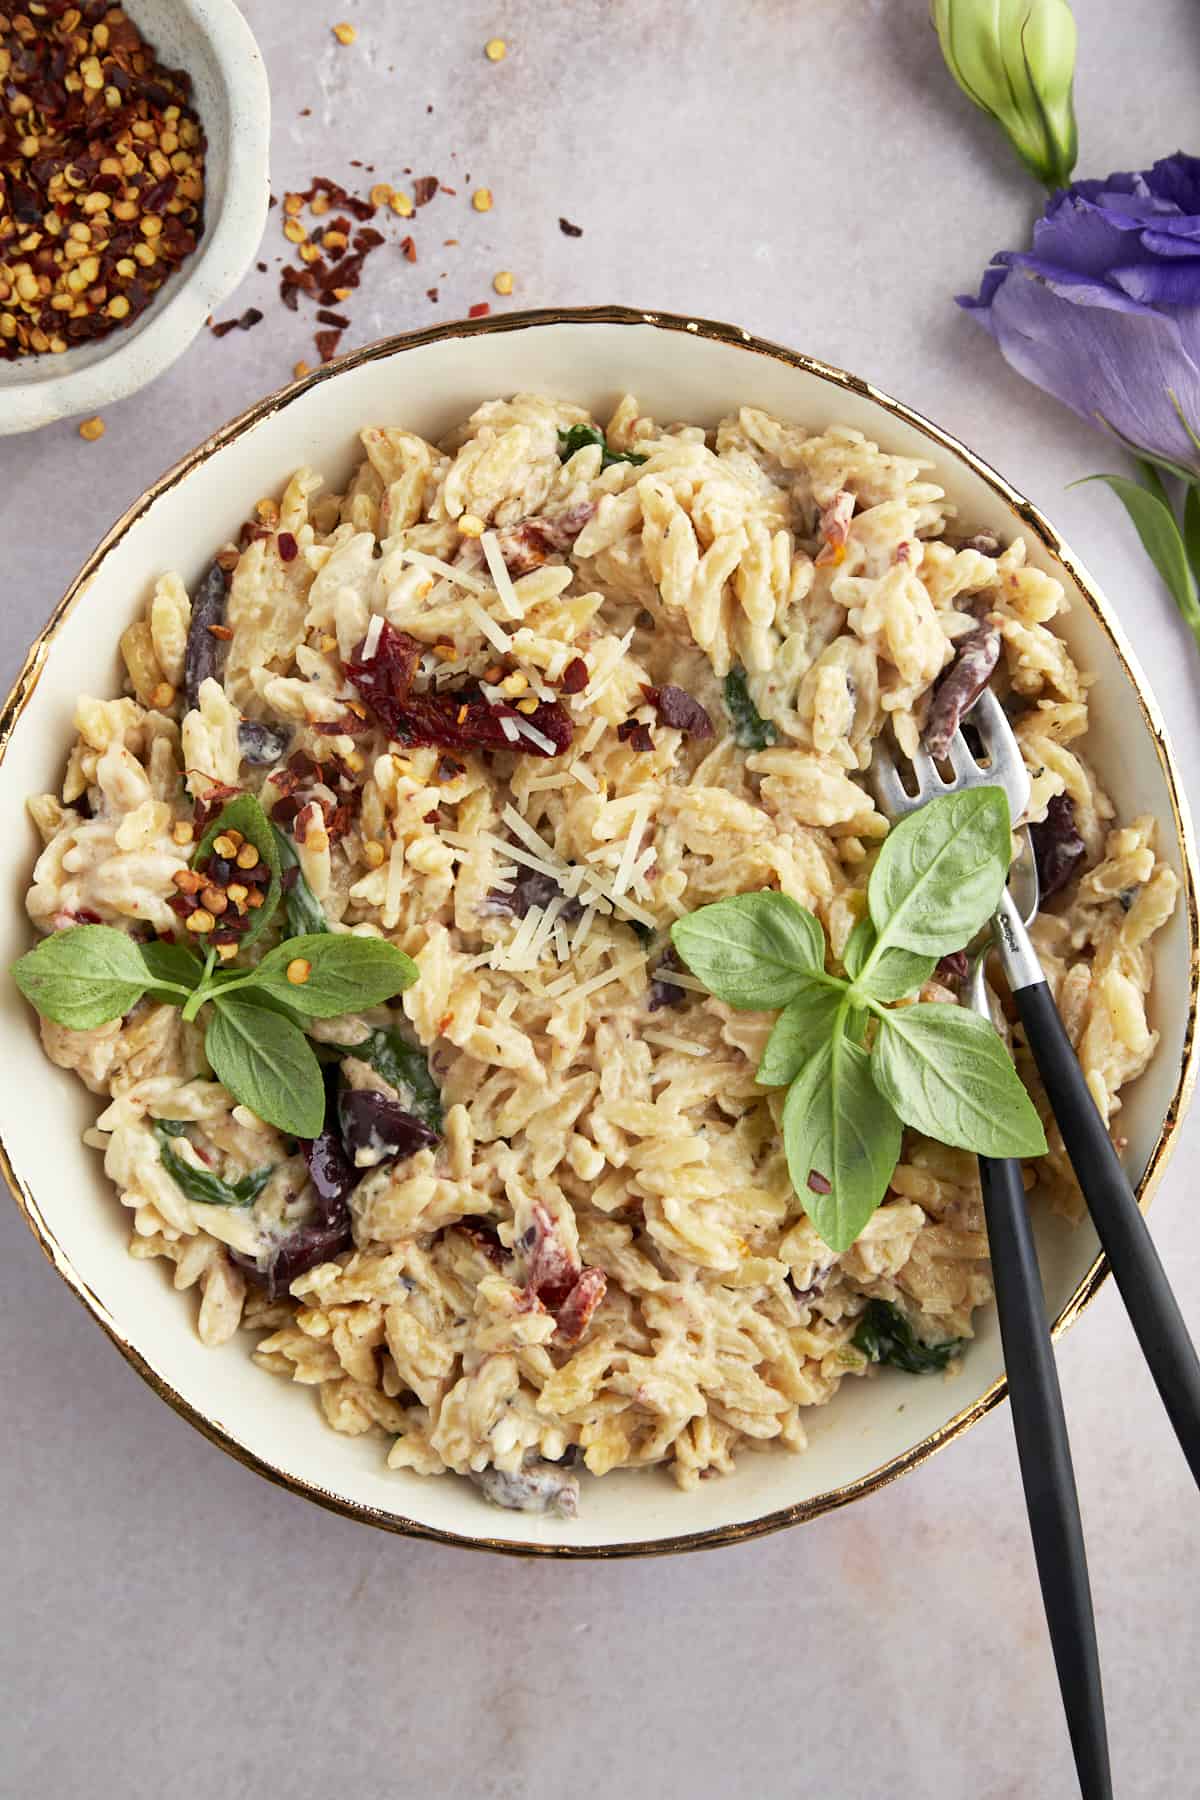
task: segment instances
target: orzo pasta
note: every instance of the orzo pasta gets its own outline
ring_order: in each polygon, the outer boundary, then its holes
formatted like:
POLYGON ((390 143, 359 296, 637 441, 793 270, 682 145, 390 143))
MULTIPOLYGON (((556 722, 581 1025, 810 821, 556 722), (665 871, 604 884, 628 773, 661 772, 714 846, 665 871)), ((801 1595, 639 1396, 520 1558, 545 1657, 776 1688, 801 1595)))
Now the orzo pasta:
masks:
MULTIPOLYGON (((682 971, 668 949, 672 921, 725 895, 777 887, 819 915, 837 967, 886 826, 862 779, 881 729, 914 749, 946 669, 965 692, 978 665, 1010 710, 1029 765, 1053 894, 1035 935, 1097 1104, 1109 1120, 1157 1044, 1146 1015, 1153 934, 1173 910, 1176 878, 1157 857, 1152 820, 1119 823, 1085 756, 1088 680, 1051 627, 1065 596, 1025 551, 959 525, 927 466, 835 425, 812 430, 742 407, 717 426, 661 425, 624 398, 601 436, 579 406, 523 395, 483 405, 439 446, 391 425, 362 431, 364 458, 339 494, 302 468, 278 499, 248 496, 252 520, 192 591, 166 572, 121 641, 128 677, 120 699, 80 699, 63 790, 30 803, 43 840, 27 908, 43 933, 88 920, 183 940, 202 896, 186 875, 197 827, 239 789, 254 792, 285 838, 285 887, 332 931, 385 936, 415 959, 421 976, 392 1006, 308 1025, 339 1085, 356 1180, 342 1228, 317 1227, 310 1158, 213 1080, 196 1026, 152 999, 93 1031, 42 1024, 46 1052, 106 1100, 89 1134, 132 1217, 132 1254, 173 1262, 175 1286, 200 1289, 199 1334, 214 1345, 249 1327, 263 1369, 313 1387, 336 1431, 383 1433, 390 1468, 471 1475, 499 1503, 569 1510, 585 1470, 664 1464, 684 1488, 756 1445, 804 1449, 804 1414, 869 1367, 853 1336, 869 1300, 890 1302, 925 1344, 963 1338, 991 1291, 975 1159, 909 1133, 885 1202, 847 1253, 829 1252, 793 1192, 779 1137, 780 1098, 754 1081, 770 1017, 728 1009, 682 971), (413 1113, 431 1075, 439 1117, 400 1142, 372 1131, 380 1099, 413 1113), (261 1182, 247 1205, 205 1204, 169 1171, 179 1160, 228 1184, 261 1182)), ((1050 1153, 1028 1176, 1052 1205, 1076 1212, 1075 1184, 1053 1129, 1050 1153)), ((225 937, 233 947, 247 889, 231 867, 225 937)), ((949 958, 923 994, 953 1002, 959 972, 949 958)), ((1009 1033, 1018 1065, 1045 1111, 1019 1033, 1009 1033)))

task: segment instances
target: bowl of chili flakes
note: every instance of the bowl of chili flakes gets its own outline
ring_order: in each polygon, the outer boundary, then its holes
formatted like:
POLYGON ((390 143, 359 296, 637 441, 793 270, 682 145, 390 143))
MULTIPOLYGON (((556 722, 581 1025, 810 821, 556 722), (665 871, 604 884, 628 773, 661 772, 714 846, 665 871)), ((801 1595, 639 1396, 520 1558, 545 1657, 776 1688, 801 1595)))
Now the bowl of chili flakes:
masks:
POLYGON ((234 0, 132 0, 128 7, 97 0, 44 0, 36 13, 10 14, 0 35, 0 432, 15 433, 102 408, 138 390, 175 361, 244 275, 261 241, 268 204, 269 87, 261 54, 234 0))

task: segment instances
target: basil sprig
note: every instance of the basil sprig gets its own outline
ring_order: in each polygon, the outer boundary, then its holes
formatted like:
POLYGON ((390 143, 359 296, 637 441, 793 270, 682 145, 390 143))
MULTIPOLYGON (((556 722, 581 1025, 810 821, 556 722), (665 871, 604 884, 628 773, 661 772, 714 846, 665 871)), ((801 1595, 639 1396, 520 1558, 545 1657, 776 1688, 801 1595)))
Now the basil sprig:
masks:
POLYGON ((898 1158, 905 1124, 938 1141, 995 1157, 1044 1155, 1047 1142, 1038 1116, 1003 1044, 990 1022, 950 1004, 892 1005, 918 991, 939 959, 970 941, 996 910, 1007 875, 1012 839, 1004 790, 990 787, 936 799, 890 831, 867 884, 868 917, 857 926, 846 946, 844 979, 825 971, 825 937, 816 916, 783 893, 767 891, 724 899, 674 923, 670 936, 683 962, 716 996, 737 1009, 781 1009, 757 1071, 761 1085, 788 1088, 783 1110, 784 1145, 795 1191, 822 1239, 836 1252, 850 1247, 884 1197, 898 1158))
MULTIPOLYGON (((327 1018, 381 1004, 415 982, 418 966, 404 953, 384 940, 321 930, 287 940, 252 967, 219 966, 213 949, 203 963, 184 945, 139 944, 126 932, 105 925, 82 925, 53 934, 12 966, 16 985, 42 1016, 74 1029, 91 1029, 128 1012, 144 995, 181 1007, 185 1018, 195 1018, 204 1004, 211 1006, 204 1044, 209 1064, 235 1100, 284 1133, 304 1139, 318 1136, 324 1120, 324 1087, 320 1064, 300 1022, 305 1018, 327 1018)), ((238 949, 264 930, 280 899, 279 858, 270 825, 254 797, 242 794, 229 804, 202 840, 195 861, 202 860, 221 831, 235 828, 259 851, 273 875, 264 904, 238 949)))

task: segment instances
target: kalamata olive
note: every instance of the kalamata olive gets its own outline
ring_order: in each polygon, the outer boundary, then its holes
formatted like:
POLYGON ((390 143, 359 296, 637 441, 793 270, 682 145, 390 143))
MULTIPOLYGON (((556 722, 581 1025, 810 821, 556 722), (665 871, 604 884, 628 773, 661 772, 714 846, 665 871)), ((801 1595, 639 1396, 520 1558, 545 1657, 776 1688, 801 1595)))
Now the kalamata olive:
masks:
POLYGON ((999 659, 1001 640, 996 628, 984 623, 960 641, 955 658, 941 678, 935 692, 922 738, 923 748, 934 758, 944 758, 964 716, 974 704, 987 685, 999 659))
POLYGON ((346 1088, 339 1097, 338 1114, 343 1144, 357 1174, 386 1160, 410 1157, 419 1150, 436 1142, 438 1137, 422 1120, 405 1111, 397 1100, 373 1090, 346 1088))
POLYGON ((227 575, 215 560, 208 569, 191 597, 191 616, 185 654, 185 683, 188 709, 196 708, 200 686, 206 678, 219 678, 224 656, 225 643, 213 633, 211 626, 223 627, 227 602, 227 575))
POLYGON ((1031 826, 1030 832, 1043 901, 1065 887, 1086 857, 1086 847, 1075 823, 1075 804, 1071 796, 1064 794, 1053 797, 1048 803, 1046 819, 1031 826))
POLYGON ((239 723, 238 733, 239 751, 242 760, 256 766, 269 766, 280 762, 286 756, 291 739, 291 733, 286 729, 243 718, 239 723))

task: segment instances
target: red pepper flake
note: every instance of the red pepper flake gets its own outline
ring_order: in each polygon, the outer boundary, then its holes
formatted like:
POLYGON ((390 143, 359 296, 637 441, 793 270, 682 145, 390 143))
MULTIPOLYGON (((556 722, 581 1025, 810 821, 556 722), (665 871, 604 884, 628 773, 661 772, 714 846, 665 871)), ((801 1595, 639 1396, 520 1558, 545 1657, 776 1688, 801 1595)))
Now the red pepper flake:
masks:
POLYGON ((233 636, 233 629, 223 624, 210 624, 207 628, 210 634, 221 641, 231 640, 233 636))
POLYGON ((808 1176, 806 1186, 814 1193, 820 1195, 828 1195, 832 1190, 832 1184, 827 1177, 818 1171, 812 1170, 808 1176))
POLYGON ((316 333, 314 339, 315 345, 323 363, 327 363, 335 357, 342 333, 338 330, 327 329, 316 333))
POLYGON ((583 228, 560 216, 558 223, 561 232, 568 237, 577 238, 583 236, 583 228))
POLYGON ((652 751, 654 747, 650 726, 632 719, 628 719, 616 728, 619 741, 628 743, 634 752, 643 753, 652 751))
POLYGON ((284 530, 277 535, 277 546, 281 560, 290 564, 298 555, 298 546, 294 535, 284 530))
POLYGON ((458 190, 443 183, 439 187, 439 191, 452 197, 456 197, 458 190))
POLYGON ((567 664, 563 672, 561 684, 563 691, 573 695, 582 691, 588 684, 588 670, 585 661, 577 656, 567 664))
POLYGON ((424 176, 416 179, 413 188, 413 197, 415 206, 420 207, 430 202, 438 192, 439 184, 438 178, 431 176, 424 176))
POLYGON ((340 331, 346 329, 350 323, 349 317, 331 310, 322 308, 318 310, 316 317, 321 323, 335 327, 340 331))
POLYGON ((474 319, 484 317, 490 314, 491 309, 489 303, 485 302, 479 302, 470 306, 468 310, 468 318, 474 319))
POLYGON ((211 323, 210 327, 213 337, 220 339, 237 328, 239 322, 235 319, 231 319, 216 323, 211 323))
POLYGON ((411 236, 407 236, 401 241, 400 248, 407 261, 414 264, 418 258, 414 241, 411 236))
POLYGON ((248 308, 237 318, 210 324, 213 337, 221 338, 235 329, 249 330, 262 321, 263 313, 258 308, 248 308))
POLYGON ((268 266, 266 262, 260 261, 256 263, 256 270, 261 273, 265 273, 268 272, 268 266))
POLYGON ((439 289, 435 286, 426 290, 426 296, 432 303, 437 303, 439 299, 439 289))

